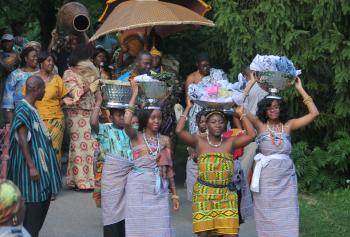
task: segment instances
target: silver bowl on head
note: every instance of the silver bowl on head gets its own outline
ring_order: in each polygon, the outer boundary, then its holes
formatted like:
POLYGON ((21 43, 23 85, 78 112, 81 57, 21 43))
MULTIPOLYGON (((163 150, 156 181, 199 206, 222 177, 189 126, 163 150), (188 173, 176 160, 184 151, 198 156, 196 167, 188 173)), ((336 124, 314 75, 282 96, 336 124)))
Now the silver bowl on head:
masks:
POLYGON ((162 99, 167 96, 168 90, 168 88, 165 82, 161 81, 141 81, 140 83, 139 81, 140 93, 140 97, 148 99, 162 99))
POLYGON ((103 103, 104 107, 109 108, 127 108, 128 105, 132 95, 132 92, 131 87, 129 82, 124 82, 108 80, 103 80, 102 83, 101 89, 103 96, 104 101, 103 103))
POLYGON ((278 91, 286 89, 286 88, 294 83, 295 79, 293 76, 283 72, 269 71, 261 72, 257 71, 256 73, 257 81, 262 87, 268 89, 270 92, 272 88, 276 94, 278 91))
POLYGON ((161 81, 141 81, 140 83, 139 81, 140 92, 139 94, 141 99, 144 103, 146 109, 159 109, 160 107, 161 102, 164 98, 168 96, 169 90, 165 82, 161 81))
POLYGON ((222 103, 223 102, 217 103, 219 102, 214 102, 198 100, 193 100, 194 103, 197 104, 202 107, 211 110, 216 110, 227 111, 231 111, 231 110, 235 104, 232 100, 232 102, 228 102, 222 103))

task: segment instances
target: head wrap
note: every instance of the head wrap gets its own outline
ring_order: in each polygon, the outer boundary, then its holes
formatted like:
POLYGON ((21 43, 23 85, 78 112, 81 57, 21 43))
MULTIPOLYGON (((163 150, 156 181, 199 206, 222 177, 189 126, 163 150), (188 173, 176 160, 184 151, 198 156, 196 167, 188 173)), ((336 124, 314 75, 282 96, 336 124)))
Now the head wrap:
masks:
POLYGON ((150 51, 150 54, 153 56, 157 56, 162 57, 162 53, 154 46, 153 46, 150 51))
POLYGON ((42 47, 40 43, 36 41, 31 41, 27 43, 24 45, 24 49, 25 48, 31 47, 38 51, 41 51, 42 47))
POLYGON ((9 220, 19 211, 21 203, 21 194, 18 188, 12 181, 8 180, 1 180, 0 183, 0 223, 3 223, 8 221, 9 220))
POLYGON ((206 120, 208 120, 210 116, 211 118, 211 116, 216 114, 218 115, 225 119, 226 118, 224 113, 222 111, 216 110, 212 110, 214 111, 208 111, 205 115, 206 120))

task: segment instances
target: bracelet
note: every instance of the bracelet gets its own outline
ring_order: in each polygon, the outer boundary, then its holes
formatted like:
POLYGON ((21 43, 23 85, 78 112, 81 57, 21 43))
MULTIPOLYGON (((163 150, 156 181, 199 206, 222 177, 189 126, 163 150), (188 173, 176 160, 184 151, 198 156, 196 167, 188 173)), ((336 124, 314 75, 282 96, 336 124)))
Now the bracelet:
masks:
POLYGON ((239 119, 240 120, 241 120, 248 115, 244 113, 244 114, 241 115, 239 119))
POLYGON ((185 115, 183 114, 179 116, 185 118, 186 122, 188 119, 189 118, 185 115))
POLYGON ((309 96, 305 98, 304 97, 303 103, 305 103, 312 100, 312 98, 313 97, 309 96))
POLYGON ((175 199, 179 200, 181 198, 177 195, 173 195, 172 194, 171 199, 175 199))
POLYGON ((136 109, 135 106, 128 106, 127 109, 128 110, 132 113, 134 113, 136 109))
POLYGON ((133 114, 134 114, 134 110, 127 108, 125 111, 130 113, 133 114))

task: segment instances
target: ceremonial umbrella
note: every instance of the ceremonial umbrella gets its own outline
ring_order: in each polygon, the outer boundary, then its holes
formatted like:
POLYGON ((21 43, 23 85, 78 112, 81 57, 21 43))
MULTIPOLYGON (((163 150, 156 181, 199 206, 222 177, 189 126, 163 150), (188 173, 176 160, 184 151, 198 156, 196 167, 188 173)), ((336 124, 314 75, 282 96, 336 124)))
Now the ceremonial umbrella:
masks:
POLYGON ((157 33, 163 37, 179 30, 182 30, 184 25, 193 25, 214 26, 213 22, 198 14, 182 6, 176 4, 154 0, 137 0, 133 1, 127 1, 123 2, 116 7, 114 9, 94 35, 90 39, 91 41, 95 40, 101 36, 109 33, 134 29, 143 28, 154 28, 157 33))
MULTIPOLYGON (((204 0, 161 0, 159 1, 169 2, 184 6, 185 7, 193 11, 194 11, 204 17, 206 13, 211 10, 211 6, 207 4, 204 0)), ((98 21, 103 23, 108 16, 113 10, 116 6, 123 2, 127 1, 129 0, 106 0, 106 5, 104 10, 98 21)))

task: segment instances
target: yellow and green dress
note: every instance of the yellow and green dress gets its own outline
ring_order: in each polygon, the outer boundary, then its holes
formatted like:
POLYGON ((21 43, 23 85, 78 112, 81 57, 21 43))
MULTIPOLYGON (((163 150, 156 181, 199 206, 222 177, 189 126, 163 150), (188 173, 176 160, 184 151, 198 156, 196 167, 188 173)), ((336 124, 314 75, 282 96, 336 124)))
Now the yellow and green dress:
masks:
POLYGON ((235 234, 239 234, 239 228, 238 199, 237 193, 230 187, 233 181, 231 181, 234 171, 234 163, 233 156, 228 153, 203 153, 198 158, 198 177, 193 190, 192 216, 193 222, 193 233, 196 233, 204 231, 213 231, 210 233, 214 235, 235 234))

